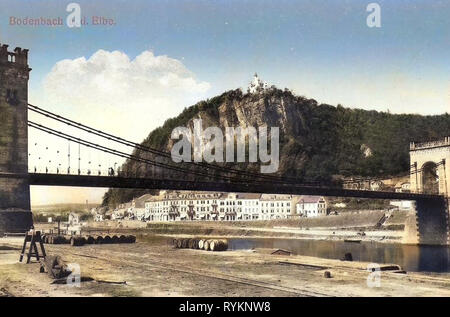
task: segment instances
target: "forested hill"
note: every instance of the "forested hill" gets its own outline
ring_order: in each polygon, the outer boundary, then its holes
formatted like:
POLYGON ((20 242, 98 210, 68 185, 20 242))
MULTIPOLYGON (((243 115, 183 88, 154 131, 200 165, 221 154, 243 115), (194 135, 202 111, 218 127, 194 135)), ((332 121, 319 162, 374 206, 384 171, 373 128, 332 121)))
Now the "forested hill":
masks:
MULTIPOLYGON (((170 138, 172 130, 179 126, 191 126, 194 118, 203 118, 203 128, 210 126, 220 126, 223 130, 228 126, 234 127, 243 126, 278 126, 280 130, 280 166, 278 174, 288 176, 294 176, 309 180, 328 180, 334 175, 388 176, 406 172, 409 168, 409 141, 423 141, 437 139, 450 135, 450 114, 430 116, 410 114, 391 114, 387 112, 368 111, 324 104, 319 104, 314 100, 292 94, 289 90, 272 89, 255 94, 244 93, 240 90, 228 91, 219 96, 198 103, 184 110, 178 117, 167 120, 163 126, 152 131, 142 144, 169 152, 173 142, 170 138)), ((112 205, 129 200, 145 192, 141 190, 132 190, 114 189, 107 192, 104 198, 104 205, 112 205)), ((121 169, 141 173, 134 161, 128 161, 121 169)), ((258 171, 257 167, 248 165, 249 170, 258 171)), ((134 151, 136 155, 144 156, 148 154, 134 151)), ((239 168, 247 168, 240 163, 239 168)))

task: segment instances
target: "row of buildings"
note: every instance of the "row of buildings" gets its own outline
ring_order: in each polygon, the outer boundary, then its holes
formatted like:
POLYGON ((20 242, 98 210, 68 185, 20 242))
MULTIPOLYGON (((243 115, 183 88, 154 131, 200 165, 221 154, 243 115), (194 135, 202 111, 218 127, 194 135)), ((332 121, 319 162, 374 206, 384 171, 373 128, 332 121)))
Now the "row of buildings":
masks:
POLYGON ((171 192, 161 191, 160 195, 156 196, 148 194, 139 197, 128 203, 120 205, 112 214, 112 219, 121 219, 126 217, 146 221, 168 221, 191 220, 230 221, 284 219, 295 217, 315 217, 327 215, 327 202, 324 197, 316 196, 300 196, 269 194, 239 193, 197 192, 171 192))
POLYGON ((343 188, 346 189, 362 190, 381 191, 402 192, 406 193, 411 192, 410 176, 408 174, 407 176, 403 176, 381 179, 372 178, 368 177, 367 178, 361 177, 350 177, 343 179, 343 188))

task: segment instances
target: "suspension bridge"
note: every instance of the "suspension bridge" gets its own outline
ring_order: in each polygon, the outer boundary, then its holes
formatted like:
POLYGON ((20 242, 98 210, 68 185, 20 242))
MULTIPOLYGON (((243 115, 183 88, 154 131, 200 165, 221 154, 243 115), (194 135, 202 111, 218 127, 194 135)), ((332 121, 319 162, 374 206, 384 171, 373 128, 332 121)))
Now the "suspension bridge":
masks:
MULTIPOLYGON (((1 93, 0 108, 2 124, 0 131, 1 142, 0 173, 0 231, 26 230, 31 224, 29 185, 156 189, 267 193, 302 195, 311 195, 387 199, 416 200, 419 243, 434 244, 447 244, 449 234, 447 198, 445 193, 420 191, 412 192, 373 191, 369 190, 345 189, 340 182, 318 182, 282 176, 264 174, 203 162, 191 162, 175 163, 172 159, 171 153, 133 142, 60 115, 35 105, 28 103, 28 81, 30 69, 27 63, 28 51, 17 48, 10 53, 4 44, 0 48, 0 87, 1 93), (106 164, 101 160, 94 164, 92 159, 85 159, 81 154, 81 148, 90 150, 82 153, 96 152, 135 164, 135 169, 121 170, 117 164, 106 164), (30 131, 37 131, 67 143, 67 151, 57 147, 54 142, 41 144, 35 143, 34 152, 28 150, 28 127, 30 131), (33 121, 27 118, 30 113, 79 133, 69 132, 63 129, 33 121), (67 164, 61 164, 63 153, 67 156, 67 164), (77 153, 75 167, 71 163, 74 156, 73 152, 77 153), (40 164, 29 166, 31 160, 40 164), (80 137, 80 134, 91 137, 80 137)), ((410 173, 418 175, 425 171, 415 167, 410 173)))
MULTIPOLYGON (((65 169, 60 168, 58 162, 54 162, 56 166, 49 164, 39 169, 46 172, 38 172, 38 167, 29 168, 29 174, 11 174, 3 173, 2 177, 21 178, 26 177, 31 185, 46 185, 127 188, 184 190, 273 193, 277 194, 312 195, 369 198, 390 199, 402 199, 437 198, 435 194, 383 191, 351 190, 342 188, 342 183, 306 181, 293 178, 256 173, 202 162, 191 162, 181 165, 172 161, 171 153, 166 152, 139 144, 88 126, 56 114, 34 105, 28 104, 28 111, 32 111, 48 118, 91 134, 129 147, 133 150, 139 149, 142 155, 130 154, 99 143, 95 143, 28 120, 28 126, 37 130, 67 141, 69 149, 67 153, 68 163, 65 169), (82 146, 96 151, 100 151, 119 158, 123 158, 139 163, 148 168, 157 168, 156 174, 149 177, 145 173, 146 169, 140 174, 133 171, 121 171, 110 165, 107 170, 102 170, 101 167, 82 169, 80 163, 82 159, 79 149, 76 160, 79 164, 73 168, 70 164, 70 143, 76 144, 75 148, 82 146), (154 159, 145 157, 142 153, 151 154, 154 159), (165 170, 169 176, 161 178, 165 170)), ((50 147, 45 145, 46 151, 50 147)))

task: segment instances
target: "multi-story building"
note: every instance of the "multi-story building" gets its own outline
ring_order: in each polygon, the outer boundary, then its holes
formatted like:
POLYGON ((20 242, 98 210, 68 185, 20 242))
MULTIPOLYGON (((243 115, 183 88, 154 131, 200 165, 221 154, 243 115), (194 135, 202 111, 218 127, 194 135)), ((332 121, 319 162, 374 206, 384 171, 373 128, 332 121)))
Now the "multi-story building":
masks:
POLYGON ((170 193, 164 192, 158 196, 155 196, 145 202, 145 219, 152 221, 194 220, 219 220, 218 215, 218 200, 222 195, 222 193, 208 192, 178 192, 170 193))
POLYGON ((235 193, 199 192, 161 192, 160 196, 153 196, 145 202, 145 213, 144 220, 151 221, 203 220, 206 221, 234 221, 284 219, 289 218, 295 214, 310 217, 327 215, 327 205, 324 197, 283 195, 273 194, 235 193))
POLYGON ((133 199, 129 208, 128 209, 128 216, 132 219, 134 219, 143 220, 145 216, 145 202, 153 197, 152 196, 151 194, 145 194, 141 196, 133 199))
POLYGON ((291 206, 293 197, 290 195, 265 194, 262 194, 260 198, 260 220, 278 219, 282 219, 287 218, 291 215, 291 206))
POLYGON ((261 194, 247 193, 236 194, 237 204, 237 212, 239 220, 256 220, 260 219, 261 213, 260 204, 260 200, 261 194))
POLYGON ((324 197, 320 196, 301 196, 297 199, 296 210, 297 214, 304 217, 312 217, 327 216, 327 203, 324 197))

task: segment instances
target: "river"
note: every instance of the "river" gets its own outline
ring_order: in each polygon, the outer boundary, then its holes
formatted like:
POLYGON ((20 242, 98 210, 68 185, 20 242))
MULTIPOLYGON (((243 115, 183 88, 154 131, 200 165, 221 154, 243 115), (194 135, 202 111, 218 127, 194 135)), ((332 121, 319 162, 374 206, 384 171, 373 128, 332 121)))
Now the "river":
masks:
POLYGON ((422 246, 368 242, 364 242, 356 243, 352 242, 321 240, 287 239, 261 238, 240 238, 238 239, 229 239, 229 249, 236 250, 242 250, 256 248, 269 248, 290 250, 292 254, 309 256, 332 259, 341 259, 345 253, 350 252, 354 261, 359 261, 379 263, 399 264, 405 271, 420 272, 450 272, 450 247, 434 246, 422 246))

